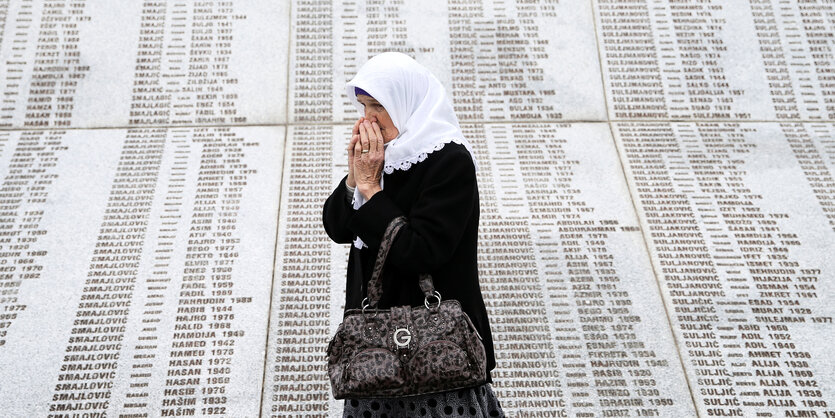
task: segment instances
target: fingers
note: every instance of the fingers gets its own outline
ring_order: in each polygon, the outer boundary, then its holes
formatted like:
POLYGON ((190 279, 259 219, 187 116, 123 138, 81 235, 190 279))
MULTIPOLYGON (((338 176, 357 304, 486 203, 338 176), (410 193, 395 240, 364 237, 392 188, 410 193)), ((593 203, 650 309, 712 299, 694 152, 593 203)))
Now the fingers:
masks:
POLYGON ((365 119, 364 117, 360 117, 355 124, 352 130, 352 135, 359 135, 359 127, 363 122, 365 119))
POLYGON ((354 149, 356 144, 359 140, 359 134, 354 134, 351 138, 347 147, 348 154, 350 159, 354 158, 354 149))
POLYGON ((374 153, 383 152, 383 138, 379 126, 376 122, 372 124, 372 123, 368 121, 364 121, 360 128, 360 129, 365 131, 369 141, 368 146, 364 145, 363 149, 369 150, 369 152, 374 153))
POLYGON ((359 134, 353 134, 346 149, 348 156, 348 175, 346 180, 346 184, 351 187, 356 187, 356 179, 354 167, 355 160, 359 160, 359 158, 355 158, 355 146, 359 141, 359 134))
POLYGON ((353 162, 353 173, 357 189, 361 193, 368 198, 380 190, 380 184, 385 158, 383 143, 383 138, 378 124, 372 124, 369 120, 365 120, 358 125, 359 135, 359 139, 353 142, 354 146, 353 150, 355 158, 353 162))
POLYGON ((375 141, 376 145, 376 152, 380 152, 384 150, 383 144, 384 140, 379 125, 375 122, 372 124, 373 130, 377 138, 377 141, 375 141))
POLYGON ((384 141, 378 124, 364 120, 358 127, 359 132, 358 139, 352 138, 355 173, 358 182, 362 179, 373 179, 378 178, 384 162, 384 141))
POLYGON ((370 151, 371 145, 370 135, 367 122, 362 123, 359 128, 360 134, 360 140, 362 147, 361 149, 370 151))
POLYGON ((363 148, 362 146, 361 139, 354 142, 353 153, 354 157, 358 159, 363 155, 362 152, 363 148))

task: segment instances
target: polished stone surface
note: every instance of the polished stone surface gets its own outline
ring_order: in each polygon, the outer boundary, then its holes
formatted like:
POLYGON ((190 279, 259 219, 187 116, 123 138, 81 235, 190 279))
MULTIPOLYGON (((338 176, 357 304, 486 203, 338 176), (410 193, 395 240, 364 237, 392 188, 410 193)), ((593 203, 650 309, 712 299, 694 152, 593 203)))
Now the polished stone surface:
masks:
POLYGON ((699 391, 693 394, 703 416, 776 413, 786 417, 832 398, 832 356, 828 346, 819 339, 831 330, 834 260, 827 255, 835 252, 835 208, 832 201, 835 184, 832 177, 833 123, 664 123, 618 123, 614 125, 627 173, 655 269, 674 330, 689 380, 697 382, 699 391))
POLYGON ((3 101, 0 107, 0 127, 20 129, 33 128, 80 128, 146 126, 279 124, 285 121, 289 3, 268 1, 138 2, 37 1, 15 0, 6 3, 5 24, 0 48, 3 101))
POLYGON ((0 177, 0 402, 4 416, 171 416, 341 416, 341 402, 331 399, 323 350, 342 317, 347 247, 330 242, 321 227, 321 203, 346 172, 344 145, 356 113, 341 87, 368 57, 389 49, 408 53, 435 73, 446 87, 478 160, 481 203, 480 277, 496 343, 495 389, 509 416, 835 416, 835 364, 824 337, 832 334, 835 233, 835 38, 835 5, 822 1, 554 1, 402 0, 130 2, 0 0, 0 177))
POLYGON ((195 406, 197 415, 253 416, 259 408, 260 378, 262 374, 278 202, 284 131, 281 127, 222 127, 218 128, 165 128, 11 132, 0 155, 4 164, 4 227, 2 231, 3 325, 0 341, 0 379, 4 416, 42 416, 59 413, 140 413, 169 414, 181 407, 195 406))
POLYGON ((430 0, 419 2, 362 2, 339 0, 333 4, 314 2, 294 2, 291 42, 289 120, 296 123, 317 122, 349 122, 354 119, 355 107, 344 97, 344 85, 368 58, 384 51, 399 51, 413 56, 435 74, 450 93, 456 113, 461 121, 584 120, 605 120, 606 114, 594 33, 591 29, 592 14, 590 3, 573 2, 569 4, 554 2, 544 5, 516 4, 512 2, 470 2, 430 0))

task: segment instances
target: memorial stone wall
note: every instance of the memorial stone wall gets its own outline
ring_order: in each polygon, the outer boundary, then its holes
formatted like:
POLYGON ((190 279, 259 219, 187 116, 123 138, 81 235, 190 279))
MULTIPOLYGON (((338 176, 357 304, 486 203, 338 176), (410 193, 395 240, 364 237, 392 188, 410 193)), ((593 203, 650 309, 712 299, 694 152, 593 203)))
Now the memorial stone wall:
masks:
POLYGON ((321 225, 321 205, 347 172, 345 148, 357 114, 343 87, 368 58, 386 50, 407 53, 431 70, 444 84, 477 160, 481 207, 479 276, 493 331, 497 361, 493 386, 509 417, 835 417, 835 358, 831 351, 835 262, 835 5, 829 0, 425 0, 232 0, 99 2, 90 0, 0 0, 0 417, 341 416, 341 402, 332 399, 325 369, 325 348, 342 317, 348 247, 330 242, 321 225))

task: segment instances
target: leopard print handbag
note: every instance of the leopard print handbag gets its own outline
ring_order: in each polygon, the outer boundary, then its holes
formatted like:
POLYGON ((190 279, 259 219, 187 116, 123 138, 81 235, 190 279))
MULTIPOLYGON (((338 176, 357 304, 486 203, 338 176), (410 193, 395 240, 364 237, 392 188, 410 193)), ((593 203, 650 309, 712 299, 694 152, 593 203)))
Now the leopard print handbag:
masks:
POLYGON ((353 398, 391 398, 440 392, 480 385, 486 382, 486 356, 481 337, 457 300, 442 300, 429 275, 421 275, 419 285, 425 296, 424 305, 415 307, 403 306, 381 309, 376 308, 382 293, 381 275, 388 251, 397 233, 406 223, 406 217, 397 217, 389 224, 383 236, 362 308, 348 310, 327 348, 328 372, 334 397, 338 399, 353 398))

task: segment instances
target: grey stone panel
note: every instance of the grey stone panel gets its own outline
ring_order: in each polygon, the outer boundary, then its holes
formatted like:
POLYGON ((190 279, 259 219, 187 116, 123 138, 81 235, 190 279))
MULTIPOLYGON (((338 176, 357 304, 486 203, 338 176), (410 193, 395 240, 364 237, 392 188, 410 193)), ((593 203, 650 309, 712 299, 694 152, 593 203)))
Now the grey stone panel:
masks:
POLYGON ((0 378, 0 405, 4 416, 45 416, 51 413, 174 414, 253 416, 341 415, 324 374, 324 348, 342 316, 347 248, 331 243, 320 228, 321 202, 346 171, 343 146, 356 111, 343 95, 343 85, 368 57, 388 49, 408 53, 430 68, 447 88, 481 165, 482 221, 481 275, 499 351, 495 389, 512 416, 833 416, 833 357, 829 351, 835 222, 835 98, 835 4, 815 1, 508 1, 452 0, 120 2, 0 0, 0 378))
POLYGON ((0 134, 3 187, 0 193, 3 202, 0 312, 3 316, 0 334, 0 398, 4 416, 24 417, 69 414, 118 414, 144 413, 154 417, 189 412, 195 415, 253 416, 259 408, 276 224, 284 132, 282 127, 214 127, 210 128, 154 128, 142 129, 5 131, 0 134))
POLYGON ((341 412, 341 402, 332 401, 330 385, 326 372, 325 348, 341 320, 344 304, 348 247, 332 243, 322 227, 322 205, 335 186, 347 172, 346 148, 351 126, 291 126, 288 131, 281 200, 281 210, 276 247, 273 289, 263 395, 262 416, 295 416, 307 414, 319 416, 341 412))
MULTIPOLYGON (((661 298, 608 125, 598 124, 464 124, 464 133, 472 142, 478 163, 481 210, 479 261, 482 289, 491 319, 497 357, 494 388, 510 416, 557 413, 572 416, 589 412, 595 415, 624 409, 633 414, 658 414, 662 416, 694 416, 695 412, 661 298)), ((321 228, 321 203, 346 173, 345 150, 351 126, 293 127, 289 132, 278 246, 262 416, 316 412, 338 417, 342 402, 331 400, 323 350, 342 318, 347 247, 333 244, 321 228)))
POLYGON ((472 2, 468 1, 361 2, 339 0, 332 3, 295 1, 293 5, 289 84, 289 121, 298 123, 319 122, 353 122, 357 109, 345 99, 344 86, 368 58, 384 51, 401 51, 414 57, 434 73, 450 93, 456 113, 461 121, 582 120, 605 120, 606 114, 590 3, 585 2, 557 3, 472 2))
POLYGON ((824 337, 832 334, 832 305, 835 240, 835 182, 832 175, 832 124, 792 123, 616 123, 615 133, 636 205, 690 384, 701 416, 825 416, 830 413, 834 379, 831 350, 824 337))
POLYGON ((288 19, 289 3, 262 0, 242 2, 53 2, 9 1, 3 33, 0 37, 0 80, 3 95, 0 107, 0 128, 70 128, 149 126, 278 124, 285 122, 288 19))
POLYGON ((594 9, 610 119, 707 120, 780 120, 835 121, 835 102, 831 99, 835 93, 835 58, 832 34, 835 30, 835 5, 824 2, 756 1, 735 2, 705 1, 670 2, 658 0, 627 2, 594 0, 594 9))

